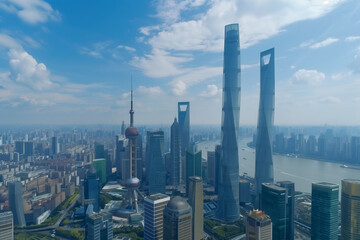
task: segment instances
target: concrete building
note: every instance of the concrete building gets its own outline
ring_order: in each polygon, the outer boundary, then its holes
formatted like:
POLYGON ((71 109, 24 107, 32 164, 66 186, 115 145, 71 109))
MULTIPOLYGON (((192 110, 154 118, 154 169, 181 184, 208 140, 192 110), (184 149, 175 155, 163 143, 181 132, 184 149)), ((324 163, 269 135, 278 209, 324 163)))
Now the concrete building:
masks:
POLYGON ((322 182, 320 183, 312 183, 312 193, 311 216, 311 239, 316 240, 338 240, 338 204, 339 190, 339 186, 331 183, 322 182))
POLYGON ((235 24, 225 25, 224 63, 223 70, 223 101, 222 114, 221 137, 221 157, 219 183, 218 206, 217 217, 225 221, 234 221, 239 219, 239 159, 238 144, 240 108, 240 90, 241 86, 240 75, 241 71, 240 66, 240 52, 239 29, 239 25, 235 24))
POLYGON ((169 201, 170 201, 170 197, 164 194, 159 193, 148 196, 144 200, 144 240, 153 240, 172 239, 170 238, 164 238, 163 233, 163 217, 164 209, 169 201))
POLYGON ((359 223, 360 217, 360 180, 348 179, 344 179, 346 180, 342 180, 341 204, 341 235, 343 240, 351 240, 360 239, 360 221, 359 223))
POLYGON ((97 213, 87 216, 86 221, 86 240, 112 240, 113 238, 113 227, 112 214, 108 212, 104 211, 104 212, 97 213))
POLYGON ((189 177, 189 198, 188 200, 190 205, 192 209, 192 217, 193 221, 192 224, 192 228, 193 240, 199 240, 203 238, 204 236, 203 224, 204 220, 203 199, 203 182, 201 178, 202 177, 194 176, 193 177, 189 177))
POLYGON ((14 239, 14 235, 13 233, 14 231, 13 216, 12 212, 8 211, 10 212, 0 212, 0 239, 5 240, 12 240, 14 239))
POLYGON ((172 239, 191 240, 192 238, 192 209, 185 199, 178 196, 176 196, 169 202, 164 210, 164 240, 172 239))
POLYGON ((270 218, 268 214, 267 216, 264 211, 255 210, 251 211, 250 211, 249 215, 246 219, 246 240, 272 240, 272 223, 270 218))
MULTIPOLYGON (((255 166, 255 182, 257 194, 260 195, 262 187, 261 186, 262 183, 273 183, 274 177, 273 171, 272 148, 272 137, 274 118, 275 85, 275 75, 274 64, 275 66, 274 48, 261 52, 260 57, 260 96, 258 120, 256 143, 255 166)), ((258 195, 256 199, 260 199, 258 195)), ((257 205, 259 206, 257 201, 257 205)))

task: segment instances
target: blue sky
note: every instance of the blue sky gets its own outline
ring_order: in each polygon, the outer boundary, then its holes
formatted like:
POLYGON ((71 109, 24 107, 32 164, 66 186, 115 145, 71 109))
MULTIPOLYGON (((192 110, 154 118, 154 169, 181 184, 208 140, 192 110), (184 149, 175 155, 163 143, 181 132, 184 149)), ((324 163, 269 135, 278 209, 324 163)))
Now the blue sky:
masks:
POLYGON ((275 125, 360 125, 360 2, 356 0, 210 0, 110 1, 84 1, 0 0, 0 124, 118 124, 123 120, 128 121, 130 79, 133 75, 135 102, 135 121, 139 124, 171 124, 176 113, 178 101, 191 101, 191 123, 196 124, 219 124, 221 120, 221 99, 224 25, 231 23, 239 23, 240 29, 242 71, 241 107, 240 125, 256 125, 259 99, 259 57, 261 51, 275 46, 276 67, 275 125))

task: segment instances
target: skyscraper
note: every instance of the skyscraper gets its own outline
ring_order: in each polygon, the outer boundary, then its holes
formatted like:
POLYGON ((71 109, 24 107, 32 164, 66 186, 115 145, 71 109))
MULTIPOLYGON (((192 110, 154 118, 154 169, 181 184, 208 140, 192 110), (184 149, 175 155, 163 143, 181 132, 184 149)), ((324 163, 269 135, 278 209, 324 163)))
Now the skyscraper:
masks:
POLYGON ((272 236, 274 240, 286 240, 286 189, 270 183, 263 183, 262 185, 261 204, 261 208, 265 213, 269 215, 272 221, 272 236))
POLYGON ((360 239, 360 221, 359 223, 360 217, 360 180, 348 179, 344 179, 346 180, 342 180, 341 207, 341 235, 343 240, 351 240, 360 239))
POLYGON ((86 219, 86 240, 112 240, 113 238, 113 227, 112 214, 108 212, 104 211, 102 212, 89 215, 86 219))
POLYGON ((207 162, 208 166, 207 171, 207 183, 212 184, 214 187, 215 183, 215 174, 216 168, 215 155, 215 151, 207 151, 207 162))
POLYGON ((170 200, 170 201, 167 205, 164 210, 164 240, 170 239, 192 240, 192 209, 185 199, 177 196, 170 200))
POLYGON ((236 24, 225 25, 224 63, 223 70, 223 96, 222 119, 221 153, 220 174, 219 178, 218 209, 218 218, 227 221, 234 221, 239 219, 239 169, 238 146, 239 116, 240 118, 240 72, 241 74, 240 64, 239 24, 236 24))
POLYGON ((19 226, 24 226, 26 225, 24 211, 23 201, 22 190, 22 186, 20 182, 9 182, 8 184, 9 206, 14 218, 14 225, 19 226))
MULTIPOLYGON (((88 171, 86 177, 83 183, 84 193, 84 199, 86 199, 91 200, 93 208, 93 211, 98 212, 99 210, 99 179, 97 178, 96 171, 93 167, 92 165, 89 171, 88 169, 88 171)), ((87 209, 88 205, 89 204, 86 204, 85 209, 87 209)))
POLYGON ((186 151, 186 193, 188 197, 189 189, 189 177, 196 176, 201 177, 202 175, 202 156, 201 151, 194 153, 190 151, 186 151))
POLYGON ((254 211, 250 211, 249 215, 246 220, 246 240, 272 240, 272 223, 270 218, 268 214, 267 216, 264 211, 252 210, 254 211))
MULTIPOLYGON (((144 240, 163 240, 163 219, 164 209, 169 201, 170 201, 170 197, 164 194, 158 193, 144 198, 144 240)), ((172 239, 170 238, 164 238, 167 239, 172 239)))
POLYGON ((194 176, 193 177, 189 177, 189 198, 188 200, 190 205, 192 209, 192 214, 193 218, 192 227, 193 240, 199 240, 203 238, 204 237, 203 228, 203 224, 204 220, 203 215, 204 215, 203 206, 203 182, 201 178, 202 177, 194 176))
POLYGON ((181 155, 184 156, 187 149, 189 149, 190 143, 190 102, 178 102, 178 116, 180 129, 181 143, 181 155))
POLYGON ((53 138, 52 136, 52 145, 51 143, 52 154, 56 154, 59 153, 58 138, 54 136, 53 138))
POLYGON ((93 167, 95 168, 96 172, 97 175, 100 181, 100 185, 103 186, 105 185, 107 181, 106 166, 106 159, 102 158, 100 159, 94 159, 93 162, 93 167))
POLYGON ((125 138, 124 138, 121 136, 116 136, 116 150, 115 159, 116 165, 117 177, 120 179, 122 179, 122 168, 123 160, 125 156, 125 138))
POLYGON ((215 150, 215 185, 214 190, 215 188, 215 193, 218 194, 219 192, 219 186, 221 170, 221 145, 216 145, 215 150))
POLYGON ((286 240, 294 240, 295 228, 294 224, 295 214, 295 185, 293 182, 289 181, 281 181, 277 182, 277 185, 286 189, 285 203, 286 205, 286 240))
POLYGON ((149 185, 149 194, 161 193, 165 193, 166 179, 166 173, 164 155, 164 132, 159 130, 160 131, 148 131, 147 136, 147 150, 146 148, 148 160, 147 165, 147 177, 149 185))
POLYGON ((171 144, 170 155, 170 184, 173 185, 178 185, 180 184, 181 174, 181 151, 180 146, 181 148, 180 127, 175 117, 173 125, 171 127, 171 141, 170 146, 171 144))
POLYGON ((258 120, 256 143, 256 156, 255 177, 257 194, 261 194, 261 183, 273 183, 274 178, 273 173, 272 146, 272 137, 274 117, 275 84, 274 65, 274 48, 261 52, 260 57, 260 98, 258 120))
POLYGON ((322 182, 320 183, 312 183, 312 193, 311 216, 311 239, 314 240, 338 240, 338 204, 339 190, 339 186, 331 183, 322 182))
POLYGON ((0 212, 0 239, 9 240, 13 240, 14 238, 13 233, 14 229, 13 220, 13 216, 12 212, 8 211, 10 212, 0 212))

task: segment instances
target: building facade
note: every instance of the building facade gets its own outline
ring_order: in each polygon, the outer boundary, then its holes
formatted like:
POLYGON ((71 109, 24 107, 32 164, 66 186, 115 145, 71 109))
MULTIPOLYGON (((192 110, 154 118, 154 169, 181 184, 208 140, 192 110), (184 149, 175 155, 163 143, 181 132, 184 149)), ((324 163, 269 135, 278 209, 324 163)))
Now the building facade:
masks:
POLYGON ((187 149, 189 149, 190 145, 190 102, 178 102, 178 115, 180 131, 181 141, 181 155, 184 156, 187 149))
POLYGON ((341 235, 343 240, 351 240, 360 239, 360 180, 346 179, 342 181, 341 204, 341 235))
POLYGON ((8 240, 12 240, 14 239, 14 235, 13 233, 14 231, 13 216, 12 212, 8 211, 10 212, 1 212, 0 215, 0 239, 8 240))
POLYGON ((286 189, 286 195, 285 199, 286 209, 286 240, 294 240, 295 230, 294 219, 295 221, 295 185, 293 182, 289 181, 280 181, 276 183, 281 187, 286 189))
POLYGON ((186 153, 186 192, 188 197, 189 187, 189 177, 196 176, 201 177, 202 175, 202 156, 201 151, 194 153, 187 150, 186 153))
POLYGON ((256 143, 255 168, 255 178, 257 194, 261 194, 261 183, 273 183, 274 177, 273 170, 272 147, 272 137, 274 118, 275 85, 275 77, 274 64, 275 66, 274 48, 261 52, 260 57, 260 97, 259 106, 258 121, 256 143))
POLYGON ((240 75, 241 71, 240 66, 240 52, 239 29, 239 25, 236 24, 225 25, 224 63, 223 70, 223 101, 222 114, 221 137, 221 157, 218 196, 218 218, 227 221, 234 221, 239 219, 239 167, 238 144, 239 119, 240 115, 240 90, 241 86, 240 75))
POLYGON ((204 219, 203 200, 203 182, 201 178, 201 177, 196 176, 194 177, 189 177, 189 198, 188 200, 190 205, 192 209, 192 218, 193 220, 192 224, 192 228, 193 240, 198 240, 203 239, 204 235, 203 226, 204 219))
POLYGON ((108 212, 104 211, 104 212, 97 213, 89 215, 86 219, 86 240, 112 240, 113 238, 113 227, 112 214, 108 212))
POLYGON ((251 211, 250 211, 249 215, 246 219, 246 240, 272 240, 272 223, 270 218, 268 214, 267 216, 264 211, 255 210, 251 211))
POLYGON ((22 186, 20 182, 9 182, 8 185, 9 205, 10 209, 13 214, 14 221, 14 225, 19 226, 25 226, 26 224, 24 212, 23 200, 22 191, 22 186))
POLYGON ((185 199, 178 196, 176 196, 169 202, 164 210, 164 239, 174 239, 189 240, 193 239, 192 236, 192 209, 185 199))
POLYGON ((167 239, 169 238, 164 238, 163 233, 163 219, 164 209, 169 201, 170 201, 170 197, 164 194, 159 193, 148 196, 144 200, 144 240, 158 240, 167 239))
POLYGON ((171 127, 171 131, 170 152, 170 184, 173 185, 179 185, 181 181, 181 144, 180 129, 179 122, 178 124, 176 117, 171 127))
POLYGON ((312 193, 311 216, 311 239, 316 240, 338 240, 338 204, 339 190, 339 186, 331 183, 322 182, 320 183, 312 183, 312 193))

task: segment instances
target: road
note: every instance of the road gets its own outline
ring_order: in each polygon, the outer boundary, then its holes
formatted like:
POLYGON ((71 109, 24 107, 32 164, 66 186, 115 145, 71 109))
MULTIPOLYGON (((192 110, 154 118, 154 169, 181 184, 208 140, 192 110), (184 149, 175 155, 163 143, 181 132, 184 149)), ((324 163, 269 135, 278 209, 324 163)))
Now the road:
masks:
POLYGON ((67 209, 63 210, 62 214, 61 215, 54 225, 40 228, 24 229, 18 229, 14 230, 15 233, 20 232, 36 232, 50 230, 57 228, 58 228, 61 222, 65 217, 70 209, 72 209, 75 205, 80 196, 81 195, 78 195, 73 202, 67 209))

